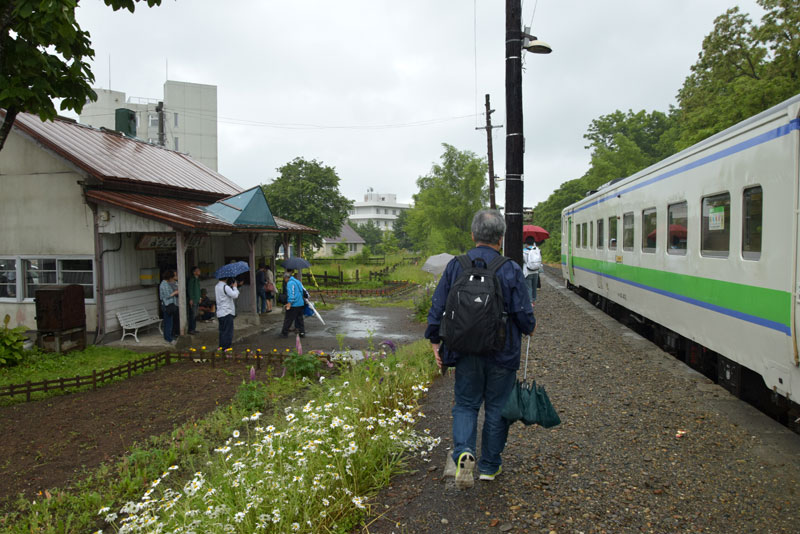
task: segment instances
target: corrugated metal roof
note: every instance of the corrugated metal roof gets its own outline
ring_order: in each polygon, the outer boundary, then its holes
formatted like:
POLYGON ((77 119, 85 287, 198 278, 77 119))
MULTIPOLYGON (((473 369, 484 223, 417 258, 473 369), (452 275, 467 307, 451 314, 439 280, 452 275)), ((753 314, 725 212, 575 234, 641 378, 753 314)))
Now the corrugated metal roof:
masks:
POLYGON ((347 223, 344 223, 339 236, 332 238, 323 238, 323 243, 330 244, 347 243, 366 244, 365 240, 347 223))
POLYGON ((240 231, 311 233, 319 233, 315 229, 277 217, 273 217, 277 226, 245 225, 237 225, 226 221, 205 210, 209 203, 200 203, 196 201, 171 198, 148 195, 100 190, 87 190, 86 197, 99 203, 118 207, 147 218, 157 220, 166 224, 184 228, 211 231, 240 231))
POLYGON ((223 176, 186 155, 112 132, 78 124, 68 119, 58 118, 53 121, 41 121, 38 116, 25 113, 18 113, 14 127, 24 132, 91 175, 103 181, 107 180, 141 182, 171 188, 209 192, 233 196, 243 190, 223 176))

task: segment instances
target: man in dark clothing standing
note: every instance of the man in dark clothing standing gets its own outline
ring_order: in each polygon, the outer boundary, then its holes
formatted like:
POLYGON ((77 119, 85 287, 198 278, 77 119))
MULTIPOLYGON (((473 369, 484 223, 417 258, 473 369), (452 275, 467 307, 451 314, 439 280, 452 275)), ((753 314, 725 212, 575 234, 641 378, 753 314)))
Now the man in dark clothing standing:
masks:
MULTIPOLYGON (((478 412, 483 403, 485 416, 481 440, 481 454, 478 466, 481 480, 493 480, 501 471, 501 455, 507 440, 509 424, 501 415, 516 378, 516 371, 520 366, 521 334, 532 335, 535 327, 535 319, 522 271, 519 265, 512 261, 505 262, 496 273, 502 291, 505 310, 508 315, 505 346, 499 352, 484 354, 459 353, 442 346, 439 330, 448 294, 462 270, 461 264, 454 259, 448 264, 433 295, 425 337, 430 340, 437 366, 455 366, 455 404, 453 408, 453 434, 454 448, 452 458, 456 466, 456 485, 460 488, 472 488, 476 449, 478 412)), ((506 226, 502 215, 497 210, 481 210, 474 215, 471 228, 476 247, 467 253, 473 264, 489 263, 499 255, 506 226)))

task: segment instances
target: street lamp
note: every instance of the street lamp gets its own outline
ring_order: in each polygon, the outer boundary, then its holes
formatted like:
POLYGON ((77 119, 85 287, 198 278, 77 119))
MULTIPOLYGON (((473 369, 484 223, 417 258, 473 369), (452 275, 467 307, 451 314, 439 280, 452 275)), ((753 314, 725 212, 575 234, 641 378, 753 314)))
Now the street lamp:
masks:
POLYGON ((505 217, 506 227, 504 254, 522 266, 523 183, 524 151, 522 96, 521 57, 522 49, 539 54, 548 54, 553 51, 548 44, 529 34, 529 29, 521 30, 521 7, 520 0, 506 0, 506 161, 505 217))

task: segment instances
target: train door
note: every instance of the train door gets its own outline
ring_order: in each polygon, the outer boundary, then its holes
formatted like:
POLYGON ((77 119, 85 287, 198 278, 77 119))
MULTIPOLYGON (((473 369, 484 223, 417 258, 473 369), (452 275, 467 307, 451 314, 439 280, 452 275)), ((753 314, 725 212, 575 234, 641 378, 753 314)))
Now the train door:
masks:
POLYGON ((570 283, 574 283, 573 255, 572 240, 573 242, 573 221, 571 216, 569 216, 567 225, 568 227, 567 254, 567 269, 570 283))

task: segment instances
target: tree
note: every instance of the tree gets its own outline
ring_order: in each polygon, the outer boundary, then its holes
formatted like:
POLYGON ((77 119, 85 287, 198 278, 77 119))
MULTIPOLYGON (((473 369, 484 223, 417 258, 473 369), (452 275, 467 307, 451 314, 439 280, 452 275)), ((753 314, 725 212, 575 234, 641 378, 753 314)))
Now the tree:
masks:
POLYGON ((315 160, 308 161, 299 157, 277 169, 280 175, 269 184, 262 186, 272 211, 277 216, 312 227, 320 231, 319 235, 311 237, 311 241, 318 247, 322 245, 322 237, 334 237, 338 236, 352 206, 352 202, 340 194, 339 189, 340 180, 333 167, 326 166, 315 160))
POLYGON ((677 148, 685 148, 792 96, 800 90, 800 3, 796 0, 758 0, 759 4, 767 11, 760 26, 753 25, 749 17, 734 7, 715 19, 714 30, 703 39, 702 50, 678 94, 680 107, 681 133, 677 148))
POLYGON ((381 244, 381 248, 384 254, 392 254, 398 251, 399 249, 398 241, 393 231, 387 230, 383 232, 381 244))
POLYGON ((462 252, 471 248, 470 226, 474 214, 485 206, 488 200, 488 191, 486 187, 487 163, 471 151, 460 151, 448 144, 443 144, 445 150, 439 164, 434 164, 429 174, 418 179, 419 192, 414 195, 414 207, 408 211, 408 223, 404 226, 416 248, 429 251, 437 251, 462 252))
POLYGON ((348 247, 347 243, 341 242, 336 245, 333 249, 333 255, 338 258, 346 255, 348 251, 348 247))
POLYGON ((405 210, 401 210, 394 222, 393 227, 393 233, 397 241, 397 246, 402 249, 409 250, 416 250, 417 248, 411 239, 407 232, 408 218, 408 211, 404 209, 405 210))
MULTIPOLYGON (((0 107, 6 110, 0 130, 0 146, 1 150, 19 112, 36 113, 42 120, 52 120, 58 114, 51 99, 62 98, 60 110, 73 110, 80 113, 87 100, 96 100, 97 96, 91 87, 94 77, 86 60, 94 57, 89 34, 81 29, 74 18, 78 0, 47 1, 37 0, 5 0, 0 8, 0 107)), ((115 10, 124 9, 134 12, 136 3, 144 0, 104 0, 105 4, 115 10)), ((146 0, 148 6, 160 5, 161 0, 146 0)))
POLYGON ((372 220, 368 220, 367 222, 362 224, 354 223, 351 226, 358 235, 363 238, 367 246, 373 248, 382 242, 382 232, 372 220))

